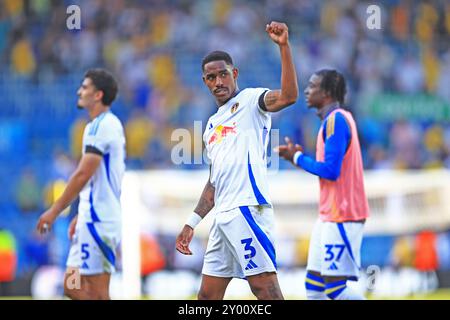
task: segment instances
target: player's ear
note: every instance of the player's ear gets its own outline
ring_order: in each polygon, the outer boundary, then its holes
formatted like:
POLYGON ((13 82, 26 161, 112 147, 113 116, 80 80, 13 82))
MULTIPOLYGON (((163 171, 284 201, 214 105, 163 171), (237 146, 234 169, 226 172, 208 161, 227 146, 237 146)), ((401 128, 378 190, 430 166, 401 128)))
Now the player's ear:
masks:
POLYGON ((100 90, 98 90, 96 91, 94 96, 97 101, 101 101, 104 95, 104 92, 100 90))
POLYGON ((236 80, 238 77, 239 72, 237 68, 233 68, 233 78, 236 80))

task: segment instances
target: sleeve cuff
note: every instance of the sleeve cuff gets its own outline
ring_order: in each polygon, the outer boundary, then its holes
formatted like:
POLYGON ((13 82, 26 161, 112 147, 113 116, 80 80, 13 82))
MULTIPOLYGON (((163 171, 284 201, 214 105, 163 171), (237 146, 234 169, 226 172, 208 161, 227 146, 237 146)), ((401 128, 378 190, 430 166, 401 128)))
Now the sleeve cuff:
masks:
POLYGON ((293 163, 298 166, 298 159, 303 153, 300 151, 298 151, 294 154, 293 159, 293 163))
POLYGON ((97 148, 93 146, 89 145, 88 144, 85 148, 85 153, 93 153, 98 155, 103 156, 103 152, 97 148))
POLYGON ((266 90, 259 96, 258 103, 259 107, 262 111, 266 112, 268 111, 264 100, 266 93, 270 90, 266 90))

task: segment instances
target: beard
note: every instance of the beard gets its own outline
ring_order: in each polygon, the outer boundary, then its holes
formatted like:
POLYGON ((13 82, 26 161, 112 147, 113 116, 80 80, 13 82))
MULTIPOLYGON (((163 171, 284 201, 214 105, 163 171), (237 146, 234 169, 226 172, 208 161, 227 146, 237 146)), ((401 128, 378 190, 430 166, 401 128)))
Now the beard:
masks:
POLYGON ((83 110, 84 108, 85 107, 80 104, 80 99, 78 99, 77 102, 77 109, 79 110, 83 110))

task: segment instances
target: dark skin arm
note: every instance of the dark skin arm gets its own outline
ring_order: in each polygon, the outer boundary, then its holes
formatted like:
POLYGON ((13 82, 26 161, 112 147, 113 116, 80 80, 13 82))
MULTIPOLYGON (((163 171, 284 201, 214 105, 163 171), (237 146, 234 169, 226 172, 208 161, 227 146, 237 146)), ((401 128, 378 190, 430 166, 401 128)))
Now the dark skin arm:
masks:
POLYGON ((281 145, 275 148, 274 151, 279 153, 280 157, 284 158, 284 159, 289 161, 295 165, 297 164, 293 163, 293 158, 296 152, 299 151, 303 152, 303 148, 300 145, 296 144, 294 145, 288 137, 285 137, 285 139, 286 145, 281 145))
POLYGON ((281 89, 269 91, 265 96, 264 99, 267 111, 273 112, 277 112, 294 103, 295 103, 298 97, 298 88, 296 72, 292 57, 291 51, 288 38, 288 28, 286 24, 277 22, 272 22, 266 26, 266 31, 271 39, 279 46, 281 59, 281 89))
MULTIPOLYGON (((194 211, 196 213, 203 218, 208 214, 215 205, 214 200, 215 189, 208 179, 208 181, 205 186, 199 201, 194 211)), ((181 253, 187 255, 192 255, 189 245, 192 239, 194 234, 194 230, 188 225, 184 225, 182 230, 176 239, 176 249, 181 253)))

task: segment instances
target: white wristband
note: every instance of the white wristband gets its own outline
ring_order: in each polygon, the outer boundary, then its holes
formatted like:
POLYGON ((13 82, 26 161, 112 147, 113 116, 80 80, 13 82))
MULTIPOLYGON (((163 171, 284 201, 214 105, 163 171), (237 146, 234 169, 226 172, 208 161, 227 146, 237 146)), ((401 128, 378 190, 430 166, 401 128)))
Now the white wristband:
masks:
POLYGON ((189 217, 186 222, 185 224, 189 226, 193 229, 199 224, 202 219, 202 217, 196 213, 194 211, 189 217))
POLYGON ((294 155, 293 158, 293 162, 296 166, 297 164, 298 159, 302 154, 302 152, 301 151, 297 151, 294 155))

